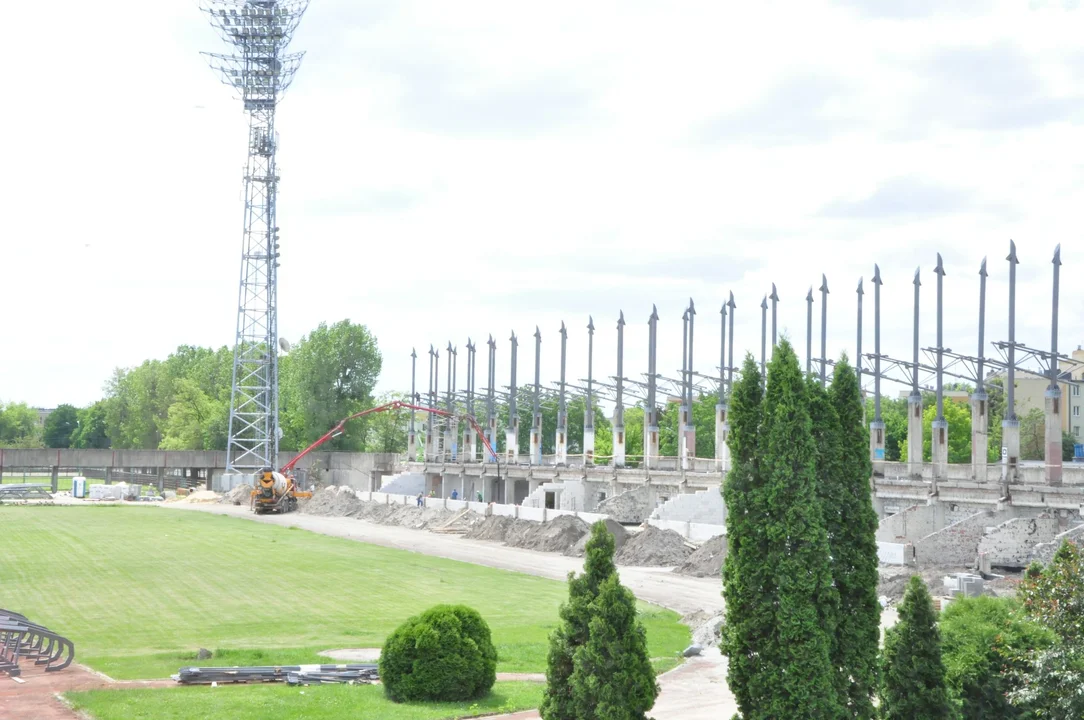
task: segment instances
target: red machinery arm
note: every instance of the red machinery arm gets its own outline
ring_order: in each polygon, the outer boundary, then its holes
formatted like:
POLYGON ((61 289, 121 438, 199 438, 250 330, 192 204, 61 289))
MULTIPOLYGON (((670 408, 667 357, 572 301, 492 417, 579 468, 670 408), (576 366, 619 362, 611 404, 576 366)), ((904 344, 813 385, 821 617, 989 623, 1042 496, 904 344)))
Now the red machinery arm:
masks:
MULTIPOLYGON (((342 431, 346 423, 366 415, 397 409, 408 409, 414 411, 422 411, 446 417, 451 417, 456 415, 446 410, 410 404, 399 399, 386 404, 355 413, 339 421, 335 426, 282 467, 280 472, 284 474, 290 470, 305 456, 342 431)), ((479 435, 488 451, 493 457, 497 457, 495 450, 491 445, 485 434, 473 416, 465 414, 463 416, 479 435)))

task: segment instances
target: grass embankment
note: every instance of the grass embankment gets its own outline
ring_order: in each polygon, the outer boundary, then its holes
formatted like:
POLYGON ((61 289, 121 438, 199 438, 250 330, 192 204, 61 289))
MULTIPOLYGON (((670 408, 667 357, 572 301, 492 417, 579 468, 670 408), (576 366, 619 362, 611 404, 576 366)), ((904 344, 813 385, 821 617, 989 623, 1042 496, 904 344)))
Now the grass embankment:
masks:
MULTIPOLYGON (((405 619, 437 603, 464 603, 477 609, 491 626, 502 672, 543 672, 549 633, 557 623, 557 608, 568 595, 565 583, 234 518, 154 507, 0 507, 0 523, 7 539, 0 561, 0 606, 13 609, 70 637, 76 644, 78 661, 118 679, 163 678, 192 663, 201 646, 216 652, 207 665, 318 663, 320 650, 343 647, 379 647, 390 632, 405 619)), ((671 658, 689 642, 689 633, 673 612, 642 603, 640 607, 653 658, 671 658)), ((281 702, 291 691, 281 688, 247 688, 268 702, 281 702)), ((123 691, 125 697, 138 697, 137 691, 123 691)), ((207 717, 196 712, 181 717, 207 717)), ((417 714, 408 717, 446 717, 417 714)))

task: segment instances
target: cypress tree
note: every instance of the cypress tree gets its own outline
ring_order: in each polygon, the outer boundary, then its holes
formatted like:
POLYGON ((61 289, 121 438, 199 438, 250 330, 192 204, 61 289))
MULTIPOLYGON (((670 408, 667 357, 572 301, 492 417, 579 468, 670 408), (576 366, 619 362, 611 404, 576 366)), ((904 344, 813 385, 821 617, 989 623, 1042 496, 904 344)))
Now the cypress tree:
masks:
POLYGON ((540 710, 543 720, 578 720, 571 677, 574 671, 574 657, 577 650, 587 643, 593 603, 598 596, 600 588, 607 579, 617 574, 613 559, 615 545, 613 536, 606 527, 605 523, 600 521, 592 525, 592 534, 585 546, 585 572, 581 575, 569 574, 569 601, 560 608, 561 624, 551 633, 547 661, 547 684, 540 710))
POLYGON ((637 618, 635 596, 621 585, 616 575, 611 575, 601 585, 597 598, 591 605, 591 616, 587 643, 575 651, 573 672, 571 679, 577 718, 590 718, 594 720, 645 720, 647 711, 654 705, 658 691, 647 648, 646 632, 637 618))
POLYGON ((763 566, 760 555, 760 542, 756 534, 759 527, 752 509, 757 505, 757 438, 761 422, 763 390, 761 374, 754 358, 747 353, 737 383, 731 390, 728 442, 731 466, 725 479, 722 490, 727 510, 727 539, 728 549, 723 571, 726 622, 721 640, 721 649, 728 657, 728 684, 741 708, 752 708, 755 701, 751 684, 757 665, 756 649, 768 632, 768 617, 757 613, 759 598, 756 590, 765 580, 760 576, 770 570, 763 566))
POLYGON ((922 578, 916 575, 911 577, 899 611, 899 622, 887 631, 883 652, 883 675, 880 710, 883 720, 937 720, 953 718, 953 713, 946 685, 945 670, 941 657, 940 636, 930 595, 922 578))
POLYGON ((876 538, 877 516, 873 508, 871 488, 872 467, 869 455, 869 435, 864 423, 863 406, 858 378, 844 355, 836 366, 828 396, 836 419, 838 432, 836 447, 840 454, 838 468, 826 481, 831 483, 828 504, 823 504, 833 561, 833 577, 840 599, 840 612, 835 637, 833 664, 842 672, 849 717, 866 719, 876 716, 871 699, 876 692, 878 671, 877 656, 880 634, 881 607, 877 595, 879 576, 876 538))
MULTIPOLYGON (((839 577, 842 569, 839 560, 839 544, 843 541, 842 528, 843 517, 840 510, 844 484, 841 479, 842 459, 840 422, 828 392, 817 377, 809 376, 806 381, 812 436, 816 452, 816 477, 815 490, 821 510, 829 546, 830 565, 837 594, 839 577)), ((830 656, 836 695, 841 707, 847 707, 849 677, 843 657, 844 643, 838 632, 831 632, 829 636, 830 656)), ((840 628, 842 609, 839 604, 829 603, 819 607, 822 626, 829 629, 840 628)))
POLYGON ((760 699, 753 707, 741 709, 747 718, 839 718, 842 712, 836 690, 830 656, 830 638, 836 628, 823 624, 838 612, 838 595, 832 583, 828 540, 816 487, 817 450, 812 433, 807 387, 791 344, 784 338, 775 350, 770 365, 758 450, 764 511, 756 514, 753 521, 764 525, 762 565, 771 571, 760 588, 759 613, 771 618, 770 636, 761 644, 754 688, 760 699))

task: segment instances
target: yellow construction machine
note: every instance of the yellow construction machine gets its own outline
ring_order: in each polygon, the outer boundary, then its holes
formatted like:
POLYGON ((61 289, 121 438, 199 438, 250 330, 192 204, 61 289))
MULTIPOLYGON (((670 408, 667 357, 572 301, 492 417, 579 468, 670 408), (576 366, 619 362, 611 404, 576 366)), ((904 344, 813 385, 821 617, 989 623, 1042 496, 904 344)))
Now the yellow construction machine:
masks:
POLYGON ((266 467, 257 474, 255 485, 251 495, 251 506, 256 514, 293 512, 296 508, 298 499, 311 498, 313 493, 300 490, 297 485, 292 474, 284 474, 266 467))

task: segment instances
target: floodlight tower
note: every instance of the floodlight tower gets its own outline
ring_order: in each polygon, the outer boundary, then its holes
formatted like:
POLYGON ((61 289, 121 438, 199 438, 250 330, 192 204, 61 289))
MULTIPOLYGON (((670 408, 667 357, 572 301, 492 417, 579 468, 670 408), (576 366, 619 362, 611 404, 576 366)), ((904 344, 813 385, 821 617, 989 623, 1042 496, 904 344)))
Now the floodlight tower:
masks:
POLYGON ((249 120, 242 255, 227 450, 227 472, 245 474, 269 467, 277 468, 278 444, 281 434, 278 422, 277 304, 278 228, 276 222, 276 202, 279 177, 275 159, 278 137, 275 131, 275 109, 280 98, 293 79, 304 53, 285 52, 310 0, 201 0, 200 6, 224 40, 234 47, 234 54, 203 53, 224 82, 239 92, 249 120))

